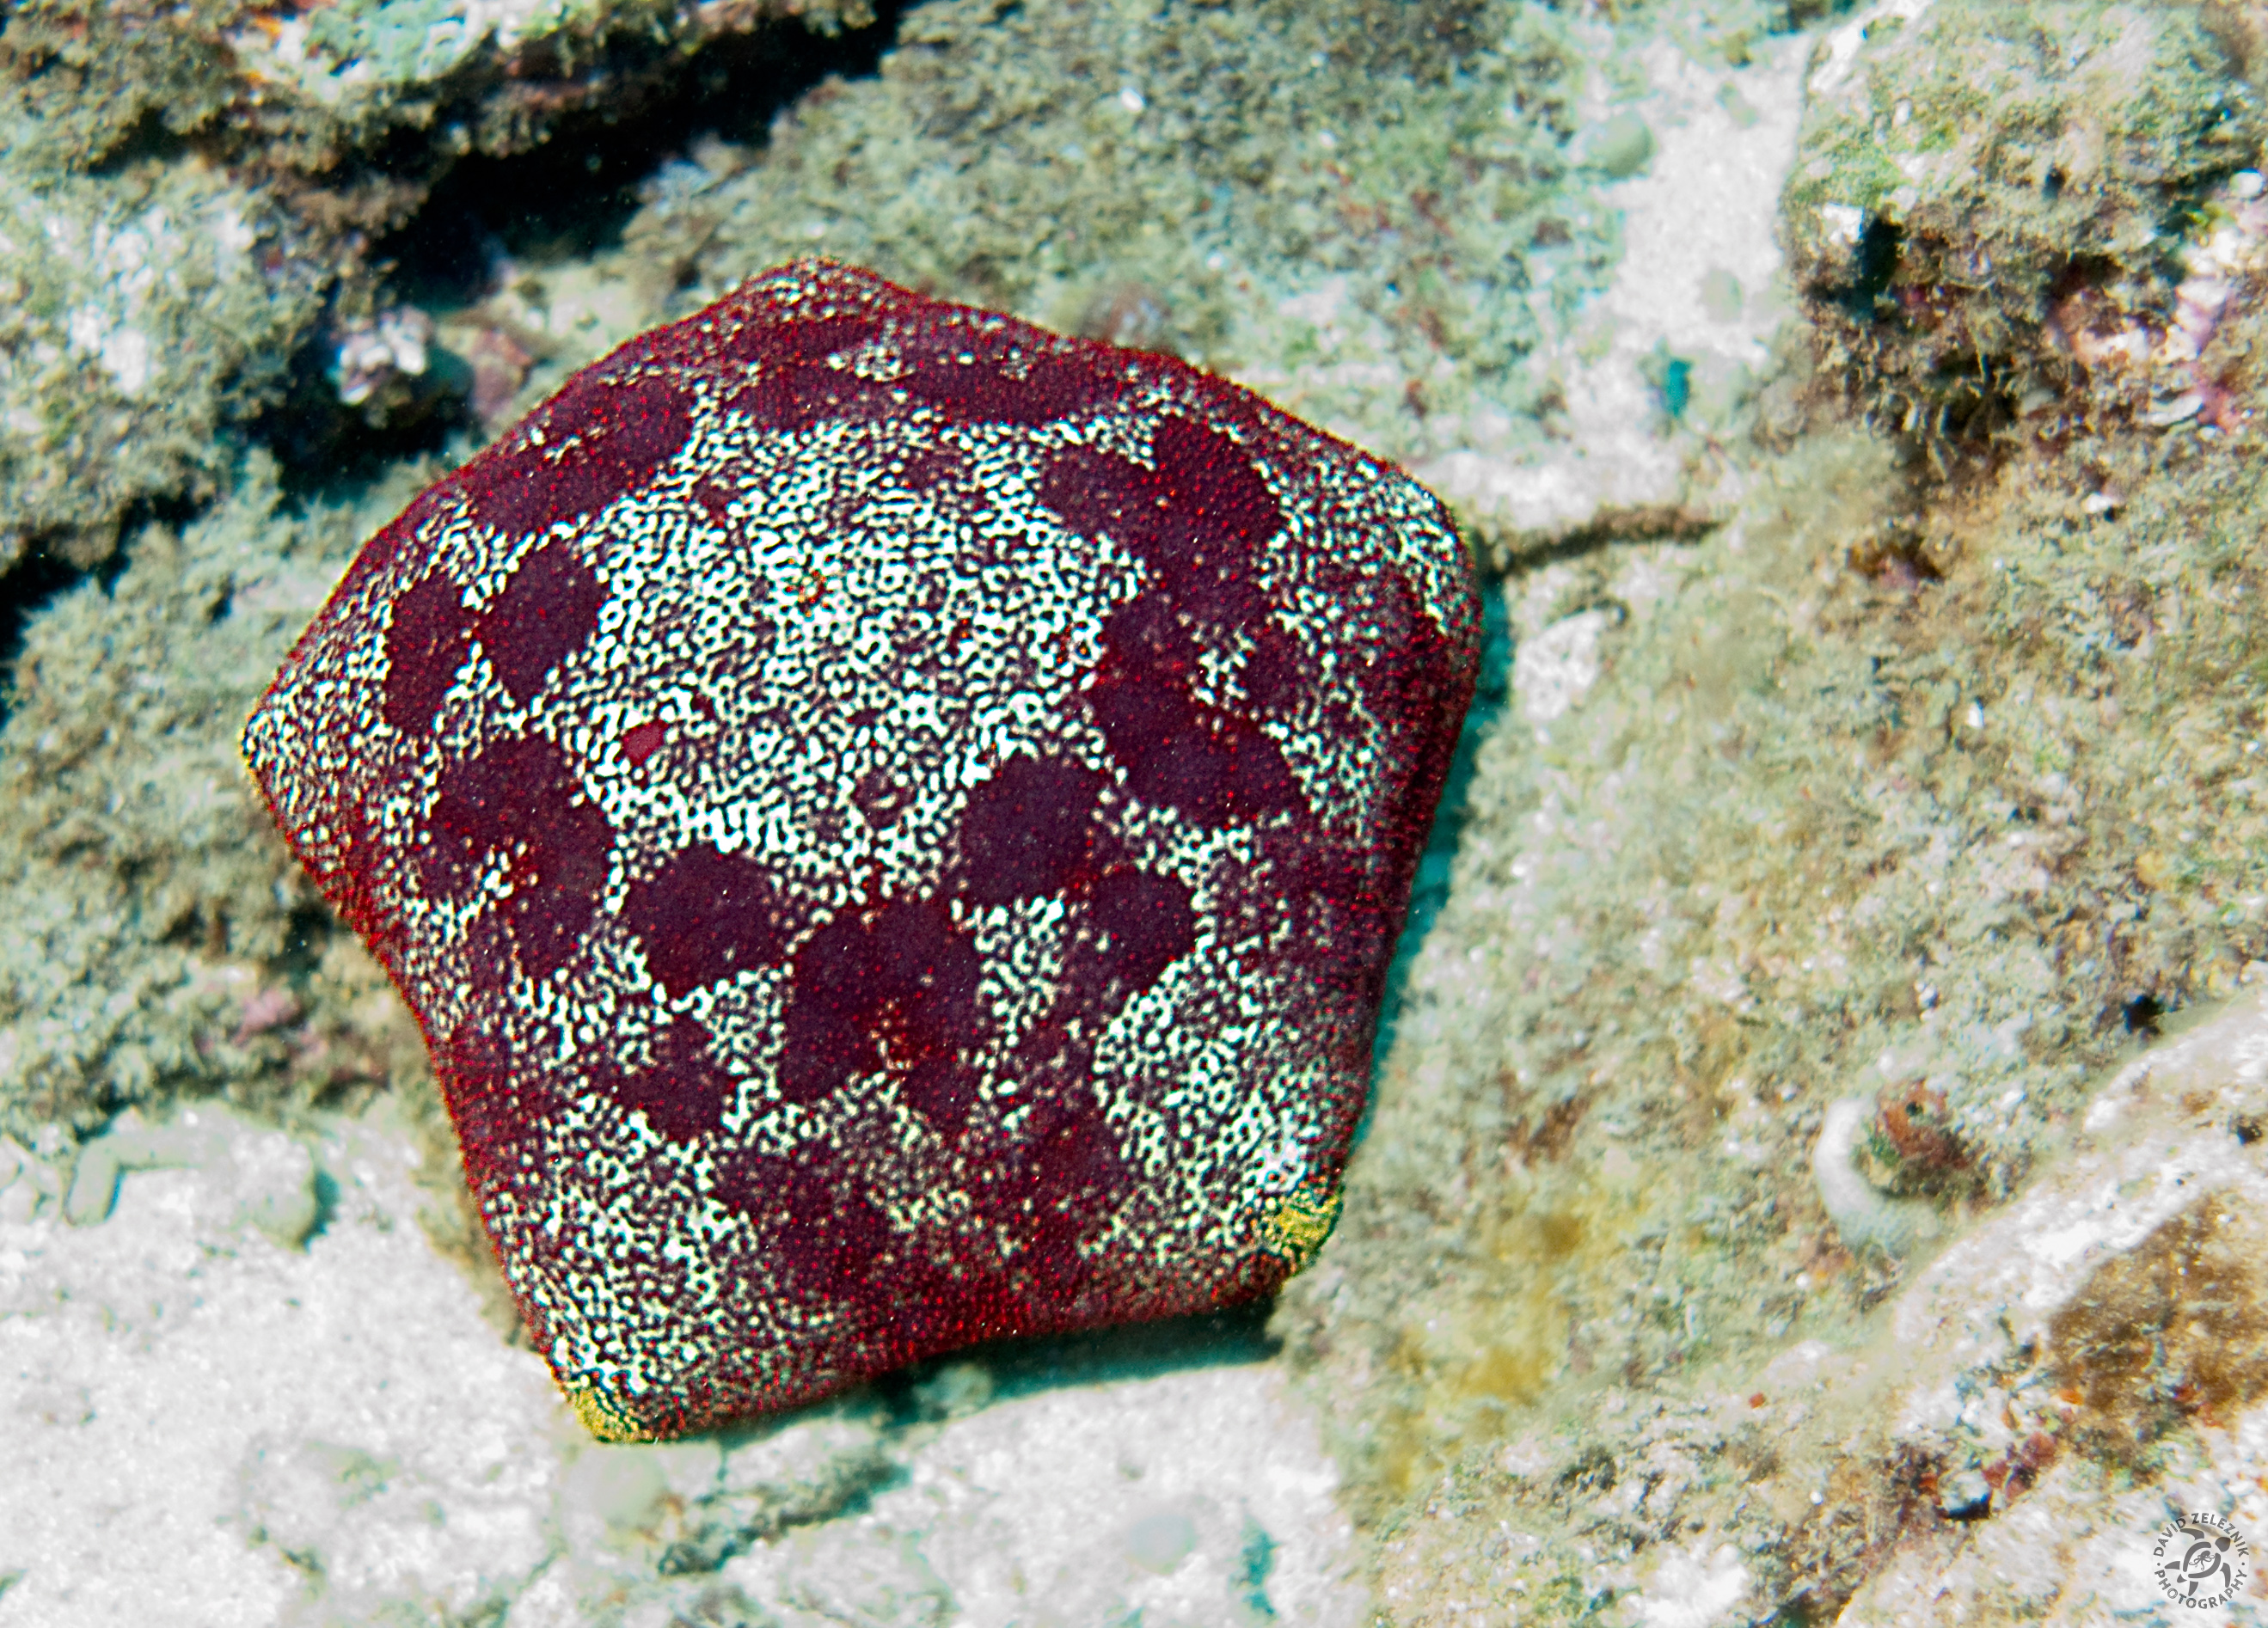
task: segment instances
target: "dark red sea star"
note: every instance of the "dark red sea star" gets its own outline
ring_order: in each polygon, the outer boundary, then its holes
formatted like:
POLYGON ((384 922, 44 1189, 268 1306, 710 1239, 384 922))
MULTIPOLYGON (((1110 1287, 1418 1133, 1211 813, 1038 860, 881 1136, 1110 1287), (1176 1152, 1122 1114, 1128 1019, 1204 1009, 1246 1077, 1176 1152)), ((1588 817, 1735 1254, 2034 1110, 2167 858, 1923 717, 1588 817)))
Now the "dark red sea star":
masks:
POLYGON ((1206 1309, 1271 1290, 1322 1242, 1364 1095, 1381 980, 1475 674, 1478 619, 1464 550, 1439 503, 1398 472, 1174 359, 1058 337, 1003 316, 928 300, 855 269, 814 261, 784 268, 600 361, 372 540, 296 647, 245 731, 247 758, 294 850, 385 963, 425 1031, 490 1240, 536 1344, 585 1418, 604 1435, 666 1436, 775 1408, 965 1342, 1206 1309))

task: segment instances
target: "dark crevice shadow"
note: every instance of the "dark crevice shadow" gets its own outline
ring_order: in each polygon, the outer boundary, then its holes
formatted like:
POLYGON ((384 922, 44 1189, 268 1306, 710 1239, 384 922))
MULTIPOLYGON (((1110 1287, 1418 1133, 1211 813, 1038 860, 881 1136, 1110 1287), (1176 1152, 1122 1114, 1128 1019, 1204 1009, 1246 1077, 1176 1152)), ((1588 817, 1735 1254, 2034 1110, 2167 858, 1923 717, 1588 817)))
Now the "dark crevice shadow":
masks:
POLYGON ((148 108, 113 138, 85 171, 90 176, 114 180, 126 176, 139 166, 177 162, 197 149, 192 138, 166 126, 161 111, 155 107, 148 108))
POLYGON ((82 583, 92 581, 108 595, 130 564, 129 546, 136 533, 155 523, 179 532, 193 523, 203 505, 182 497, 142 498, 129 505, 118 522, 119 542, 101 562, 90 568, 77 567, 34 541, 12 568, 0 574, 0 724, 4 724, 16 709, 15 671, 25 647, 30 621, 82 583))
MULTIPOLYGON (((893 43, 905 0, 883 0, 871 26, 828 37, 783 19, 713 41, 674 70, 647 74, 608 107, 564 115, 539 145, 511 156, 472 155, 450 163, 409 220, 375 246, 371 259, 382 274, 381 305, 415 306, 436 315, 473 306, 493 291, 505 269, 581 259, 619 246, 649 178, 706 137, 762 149, 774 119, 827 79, 871 77, 893 43)), ((341 403, 330 375, 337 325, 327 318, 291 361, 284 400, 254 423, 252 434, 279 458, 287 497, 345 497, 373 482, 400 459, 443 453, 478 432, 470 409, 471 372, 438 347, 415 400, 382 424, 341 403)), ((429 148, 408 146, 405 135, 372 165, 411 173, 431 163, 429 148)))
POLYGON ((341 402, 329 372, 336 335, 328 320, 290 360, 282 398, 253 423, 251 438, 275 456, 280 468, 279 490, 293 506, 314 497, 343 503, 383 477, 390 467, 405 459, 444 454, 455 438, 473 430, 468 379, 460 377, 448 355, 437 348, 429 351, 429 369, 414 409, 376 425, 341 402))
MULTIPOLYGON (((1101 1327, 1061 1335, 1001 1339, 941 1352, 809 1403, 774 1413, 755 1412, 682 1439, 688 1440, 713 1440, 728 1448, 762 1439, 843 1403, 879 1403, 893 1432, 975 1411, 1001 1401, 1053 1391, 1153 1378, 1174 1373, 1263 1363, 1277 1356, 1282 1343, 1267 1332, 1276 1298, 1271 1295, 1192 1315, 1101 1327), (941 1395, 954 1389, 940 1382, 949 1370, 967 1366, 982 1375, 949 1404, 941 1395)), ((859 1502, 902 1479, 903 1467, 894 1465, 857 1495, 859 1502)))
POLYGON ((919 1393, 951 1365, 973 1362, 982 1366, 992 1383, 990 1400, 1160 1376, 1169 1373, 1257 1363, 1273 1358, 1281 1344, 1266 1331, 1275 1297, 1266 1296, 1242 1304, 1188 1316, 1105 1327, 1064 1335, 1000 1340, 939 1355, 879 1378, 872 1386, 896 1421, 908 1424, 937 1416, 919 1393))
POLYGON ((14 709, 12 674, 23 651, 29 620, 85 577, 85 572, 35 547, 9 571, 0 577, 0 672, 10 675, 7 683, 0 688, 0 721, 14 709))
POLYGON ((663 165, 704 136, 761 149, 777 116, 829 77, 871 77, 895 41, 904 0, 885 0, 870 26, 827 37, 784 22, 719 39, 688 59, 681 71, 654 83, 624 106, 567 117, 536 149, 510 157, 469 156, 453 166, 410 223, 379 246, 379 260, 393 262, 390 286, 402 298, 437 305, 463 304, 484 292, 497 254, 535 262, 584 257, 620 244, 623 228, 640 206, 639 187, 663 165))

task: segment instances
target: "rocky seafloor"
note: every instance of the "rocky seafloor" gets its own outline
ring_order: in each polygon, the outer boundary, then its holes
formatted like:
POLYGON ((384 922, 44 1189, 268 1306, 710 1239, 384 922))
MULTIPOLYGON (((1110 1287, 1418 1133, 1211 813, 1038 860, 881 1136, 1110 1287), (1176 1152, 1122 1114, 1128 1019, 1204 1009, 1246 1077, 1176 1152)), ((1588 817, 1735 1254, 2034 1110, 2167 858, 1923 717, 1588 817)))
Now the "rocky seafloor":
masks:
POLYGON ((2203 1513, 2268 1543, 2268 646, 2261 409, 2268 12, 2244 4, 1560 4, 1490 0, 949 0, 900 6, 358 0, 300 9, 205 0, 171 9, 37 3, 0 11, 0 1623, 1341 1624, 2260 1621, 2262 1583, 2205 1610, 2168 1597, 2153 1552, 2169 1521, 2203 1513), (1493 630, 1476 715, 1416 900, 1338 1233, 1274 1304, 1207 1321, 968 1353, 788 1418, 659 1448, 592 1444, 524 1343, 470 1218, 416 1028, 269 830, 235 754, 242 717, 362 539, 581 363, 783 260, 816 250, 1064 329, 1179 353, 1408 467, 1449 500, 1476 552, 1493 630))

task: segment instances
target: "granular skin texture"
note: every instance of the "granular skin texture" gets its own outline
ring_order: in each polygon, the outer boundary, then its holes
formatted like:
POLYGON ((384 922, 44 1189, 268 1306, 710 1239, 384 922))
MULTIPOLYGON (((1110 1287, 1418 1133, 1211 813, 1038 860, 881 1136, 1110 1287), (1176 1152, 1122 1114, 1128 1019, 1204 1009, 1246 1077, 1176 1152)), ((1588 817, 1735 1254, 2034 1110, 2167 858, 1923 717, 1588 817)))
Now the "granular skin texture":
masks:
POLYGON ((1197 1311, 1271 1291, 1321 1243, 1365 1097, 1380 987, 1475 674, 1479 621, 1463 548, 1440 505, 1401 474, 1176 361, 1055 336, 1008 318, 929 300, 839 263, 789 265, 602 359, 371 541, 294 650, 244 733, 250 766, 295 851, 387 967, 423 1027, 489 1235, 534 1341, 583 1418, 604 1436, 668 1436, 809 1400, 850 1381, 969 1342, 1197 1311))

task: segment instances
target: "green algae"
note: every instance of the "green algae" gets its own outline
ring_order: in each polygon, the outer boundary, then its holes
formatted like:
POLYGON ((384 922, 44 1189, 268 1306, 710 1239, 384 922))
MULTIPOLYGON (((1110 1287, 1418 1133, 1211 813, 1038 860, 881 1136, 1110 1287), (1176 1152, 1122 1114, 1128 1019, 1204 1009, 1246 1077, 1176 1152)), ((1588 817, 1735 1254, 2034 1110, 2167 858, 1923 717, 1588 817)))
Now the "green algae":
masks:
MULTIPOLYGON (((1754 467, 1751 492, 1731 524, 1692 548, 1638 543, 1535 567, 1506 585, 1522 652, 1513 703, 1483 751, 1447 906, 1415 969, 1339 1231, 1314 1274, 1288 1288, 1276 1324, 1339 1416, 1362 1509, 1388 1536, 1440 1501, 1495 1510, 1505 1444, 1632 1393, 1674 1408, 1711 1374, 1808 1338, 1859 1342, 1898 1267, 1834 1225, 1808 1163, 1829 1104, 1852 1096, 1878 1101, 1882 1183, 1936 1208, 1946 1225, 2009 1192, 2059 1140, 2089 1081, 2135 1044, 2126 1015, 2138 995, 2169 1009, 2225 994, 2268 949, 2266 632, 2254 611, 2268 582, 2253 542, 2268 514, 2268 480, 2246 450, 2207 431, 2091 438, 2012 466, 1984 490, 1927 506, 1901 483, 1889 443, 1822 432, 1754 467)), ((1748 1558, 1777 1577, 1850 1576, 1857 1541, 1782 1520, 1748 1558)), ((1694 1511, 1729 1484, 1722 1470, 1696 1479, 1694 1511)), ((1494 1525, 1476 1513, 1465 1540, 1480 1545, 1494 1525)))
POLYGON ((239 0, 195 0, 159 12, 136 7, 87 4, 81 0, 34 0, 11 8, 0 33, 0 80, 12 91, 5 113, 10 170, 90 170, 139 142, 182 139, 210 129, 240 96, 226 34, 253 9, 239 0))
MULTIPOLYGON (((1597 285, 1615 247, 1615 225, 1572 174, 1587 39, 1548 10, 1490 0, 1360 4, 1331 10, 1277 3, 1241 7, 1072 0, 1007 7, 983 0, 952 0, 909 13, 874 80, 827 86, 777 124, 766 151, 707 195, 686 230, 702 233, 681 306, 688 309, 754 270, 814 250, 836 255, 933 293, 1005 309, 1061 329, 1107 335, 1130 304, 1147 302, 1156 318, 1139 341, 1259 381, 1314 363, 1299 410, 1388 449, 1423 446, 1429 415, 1451 420, 1478 394, 1519 405, 1536 394, 1521 367, 1551 320, 1597 285), (1535 271, 1560 268, 1544 299, 1535 271)), ((625 235, 666 258, 666 221, 649 217, 625 235)))
POLYGON ((244 774, 232 743, 242 718, 364 531, 416 489, 410 471, 363 510, 282 514, 271 462, 255 457, 219 505, 187 528, 150 525, 135 536, 114 580, 82 582, 28 619, 0 731, 0 880, 11 918, 0 972, 0 1128, 28 1141, 44 1123, 91 1131, 120 1109, 217 1092, 267 1112, 423 1076, 416 1041, 372 963, 337 928, 283 849, 244 774))
MULTIPOLYGON (((2161 332, 2213 191, 2258 151, 2243 58, 2210 11, 1951 5, 1876 10, 1847 87, 1821 83, 1822 51, 1785 216, 1822 371, 1889 435, 1878 441, 1756 402, 1753 447, 1727 428, 1746 497, 1692 548, 1638 541, 1521 561, 1503 588, 1519 649, 1513 699, 1482 749, 1447 905, 1415 967, 1340 1229, 1313 1275, 1289 1286, 1274 1324, 1328 1410, 1395 1611, 1519 1610, 1524 1621, 1576 1622, 1609 1611, 1692 1531, 1721 1543, 1749 1613, 1830 1617, 1928 1503, 1936 1466, 1888 1453, 1863 1393, 1763 1449, 1722 1396, 1778 1353, 1864 1349, 1877 1336, 1869 1312, 1902 1275, 1883 1227, 1908 1246, 2011 1194, 2155 1012, 2221 996, 2259 971, 2268 886, 2257 548, 2268 497, 2256 460, 2213 424, 2158 433, 2139 410, 2160 379, 2075 365, 2053 304, 2082 287, 2089 318, 2161 332), (1830 1108, 1853 1097, 1872 1108, 1850 1179, 1823 1184, 1810 1165, 1830 1108), (2038 184, 2076 129, 2094 143, 2086 187, 2038 184), (2049 48, 2120 63, 2118 84, 2058 79, 2049 48), (1927 479, 1982 446, 2001 460, 1950 488, 1927 479)), ((2243 401, 2258 385, 2259 318, 2226 321, 2193 371, 2243 401)), ((1667 352, 1655 388, 1675 407, 1667 352)))

